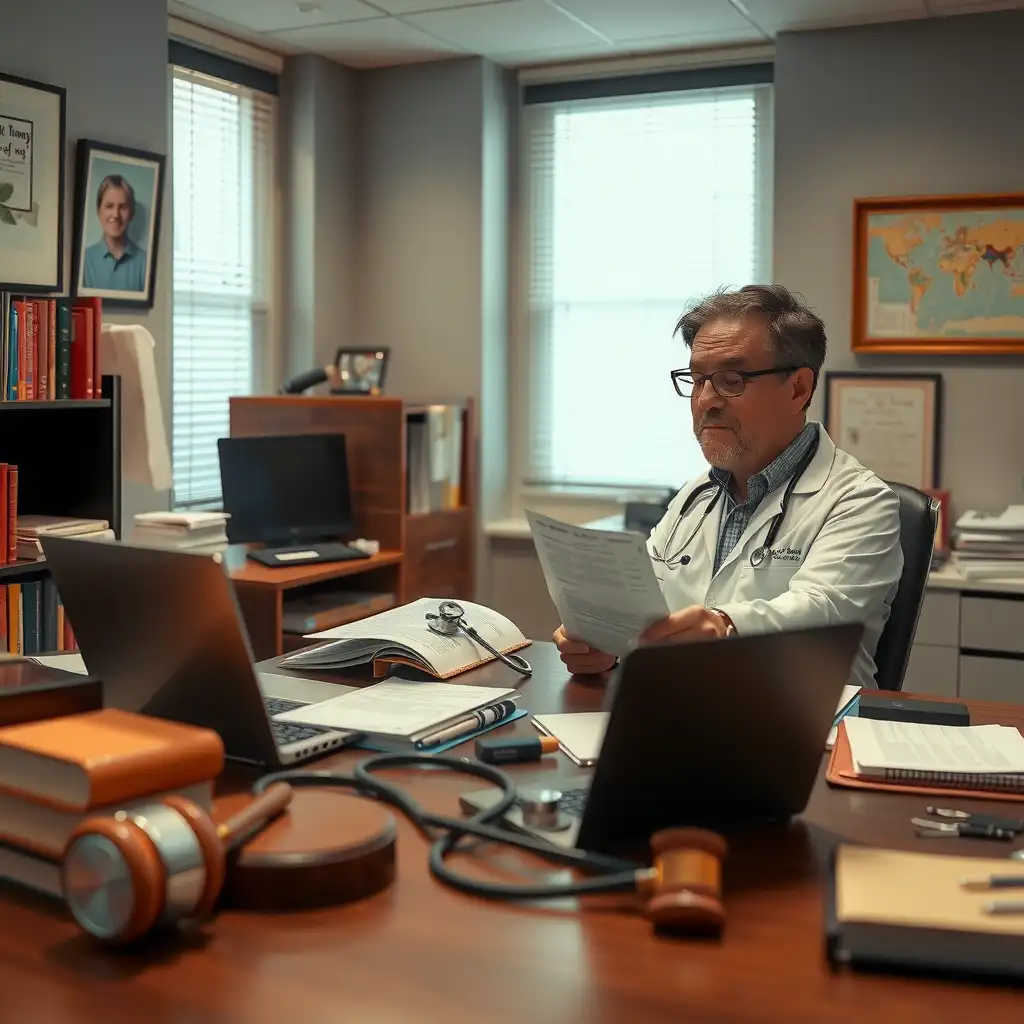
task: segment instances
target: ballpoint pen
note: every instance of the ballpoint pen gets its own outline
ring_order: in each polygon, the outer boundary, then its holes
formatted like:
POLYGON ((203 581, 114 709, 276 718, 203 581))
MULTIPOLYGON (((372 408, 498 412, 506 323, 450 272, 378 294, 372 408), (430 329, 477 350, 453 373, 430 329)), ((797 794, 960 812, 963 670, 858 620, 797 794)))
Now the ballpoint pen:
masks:
POLYGON ((1024 888, 1024 875, 1012 875, 1000 876, 996 875, 984 878, 972 879, 962 879, 960 883, 961 888, 978 891, 1007 888, 1024 888))
POLYGON ((422 737, 415 742, 416 749, 430 748, 471 734, 479 729, 502 720, 517 711, 514 699, 507 699, 490 706, 476 710, 465 717, 435 732, 422 737))
POLYGON ((985 913, 992 914, 1024 914, 1024 901, 994 901, 984 905, 983 909, 985 913))

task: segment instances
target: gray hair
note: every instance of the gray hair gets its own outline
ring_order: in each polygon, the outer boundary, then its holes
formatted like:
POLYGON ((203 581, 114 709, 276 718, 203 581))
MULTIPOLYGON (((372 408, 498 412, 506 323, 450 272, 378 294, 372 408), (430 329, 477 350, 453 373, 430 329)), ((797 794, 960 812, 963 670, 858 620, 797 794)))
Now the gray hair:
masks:
POLYGON ((715 319, 756 314, 763 315, 777 366, 809 367, 814 373, 813 393, 826 355, 827 339, 823 321, 809 309, 803 301, 780 284, 748 285, 736 291, 719 290, 706 297, 682 314, 673 332, 681 335, 687 347, 691 348, 700 329, 715 319))
POLYGON ((130 184, 121 174, 110 174, 103 179, 98 187, 96 205, 97 211, 101 207, 105 193, 112 187, 121 189, 127 194, 130 210, 130 216, 134 217, 136 206, 134 190, 130 184))

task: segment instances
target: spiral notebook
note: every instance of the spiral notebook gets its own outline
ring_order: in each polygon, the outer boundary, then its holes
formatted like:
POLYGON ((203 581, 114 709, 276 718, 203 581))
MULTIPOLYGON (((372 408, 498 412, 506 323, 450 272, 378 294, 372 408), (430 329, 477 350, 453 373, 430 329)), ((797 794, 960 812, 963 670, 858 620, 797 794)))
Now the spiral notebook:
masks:
POLYGON ((854 777, 861 780, 912 786, 936 786, 945 789, 970 790, 1024 795, 1024 738, 1016 727, 996 725, 957 727, 847 717, 842 723, 849 746, 850 768, 854 777))

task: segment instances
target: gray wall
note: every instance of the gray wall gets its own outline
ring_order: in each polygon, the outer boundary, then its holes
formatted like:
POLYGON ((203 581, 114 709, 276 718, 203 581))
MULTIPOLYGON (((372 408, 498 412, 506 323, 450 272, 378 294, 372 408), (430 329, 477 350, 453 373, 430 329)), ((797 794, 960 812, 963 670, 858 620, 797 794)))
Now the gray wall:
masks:
MULTIPOLYGON (((500 515, 507 483, 507 440, 509 237, 510 178, 515 159, 509 131, 517 94, 513 75, 482 59, 465 59, 363 72, 357 76, 356 183, 356 234, 359 256, 354 268, 354 341, 391 347, 387 392, 409 398, 443 399, 470 396, 476 400, 480 433, 478 467, 480 520, 500 515)), ((484 544, 478 544, 478 581, 486 574, 484 544)))
MULTIPOLYGON (((945 391, 941 484, 951 490, 955 514, 969 507, 993 511, 1024 499, 1024 358, 855 357, 850 350, 852 209, 854 197, 1020 191, 1024 185, 1024 135, 1019 131, 1020 111, 1016 89, 994 87, 999 71, 1019 66, 1024 13, 1016 12, 781 36, 776 55, 774 279, 802 292, 827 322, 831 342, 827 368, 942 372, 945 391)), ((820 417, 820 399, 813 410, 820 417)))
POLYGON ((286 59, 281 79, 280 108, 280 164, 285 208, 282 243, 285 355, 285 372, 292 374, 331 362, 338 346, 357 342, 353 335, 354 209, 354 178, 355 72, 317 55, 286 59))
MULTIPOLYGON (((32 0, 19 7, 0 34, 0 67, 5 73, 64 87, 67 91, 67 183, 65 203, 65 287, 70 283, 75 141, 81 137, 161 153, 169 153, 169 91, 167 10, 165 0, 92 0, 88 3, 70 3, 65 0, 32 0), (116 61, 104 58, 110 51, 112 25, 119 37, 131 43, 118 48, 116 61)), ((169 160, 158 257, 154 307, 150 311, 118 313, 112 306, 104 312, 104 319, 115 323, 141 323, 149 329, 157 343, 157 366, 165 418, 169 424, 171 365, 170 323, 171 279, 170 164, 169 160)), ((167 507, 168 495, 140 486, 125 485, 123 511, 126 533, 135 512, 167 507)))

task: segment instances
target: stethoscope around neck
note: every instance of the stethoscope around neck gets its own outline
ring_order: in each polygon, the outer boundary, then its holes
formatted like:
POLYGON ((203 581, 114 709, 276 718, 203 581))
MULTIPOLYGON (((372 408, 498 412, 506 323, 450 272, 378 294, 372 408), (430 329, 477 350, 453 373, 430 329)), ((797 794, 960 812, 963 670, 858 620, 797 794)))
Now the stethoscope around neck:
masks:
MULTIPOLYGON (((671 529, 664 548, 667 553, 684 518, 702 496, 710 490, 715 491, 696 525, 675 554, 663 558, 653 552, 653 559, 671 569, 688 565, 692 557, 686 553, 724 492, 724 486, 710 479, 693 490, 684 502, 677 518, 671 529)), ((792 493, 817 452, 819 440, 816 436, 813 443, 796 468, 784 491, 780 510, 773 516, 763 542, 750 554, 749 561, 751 567, 756 569, 762 565, 768 557, 784 522, 792 493)))

